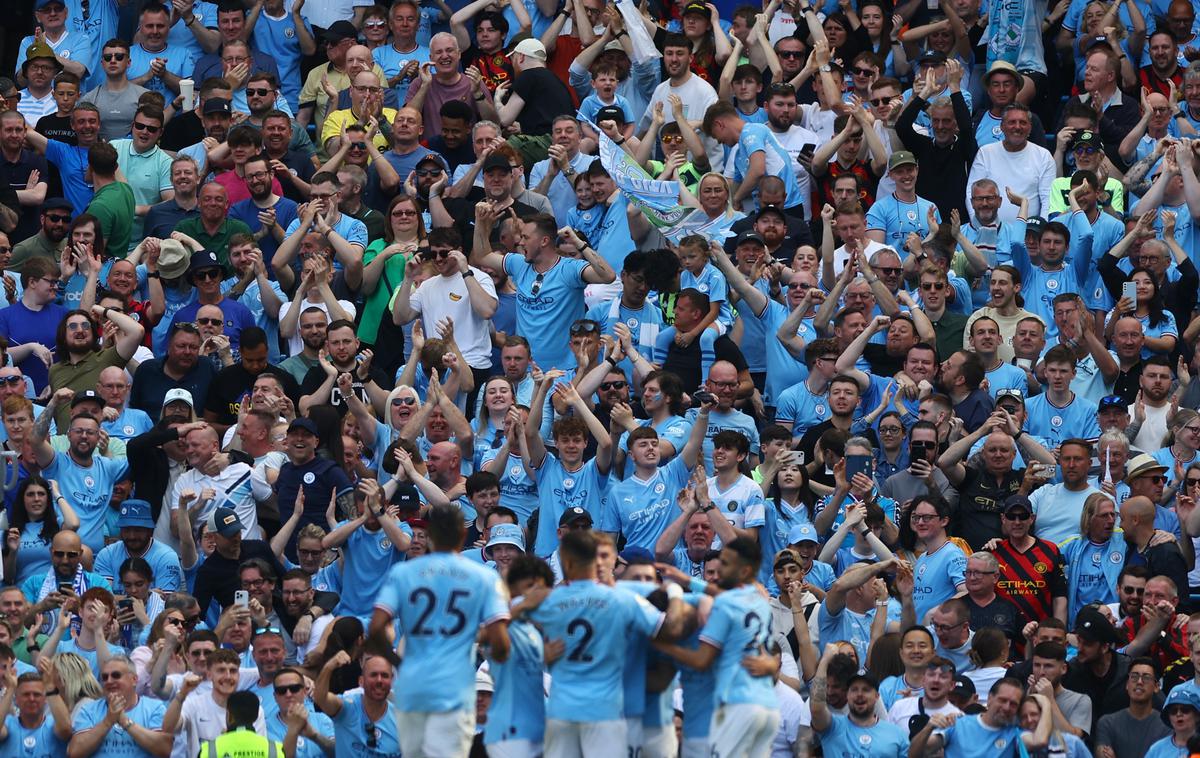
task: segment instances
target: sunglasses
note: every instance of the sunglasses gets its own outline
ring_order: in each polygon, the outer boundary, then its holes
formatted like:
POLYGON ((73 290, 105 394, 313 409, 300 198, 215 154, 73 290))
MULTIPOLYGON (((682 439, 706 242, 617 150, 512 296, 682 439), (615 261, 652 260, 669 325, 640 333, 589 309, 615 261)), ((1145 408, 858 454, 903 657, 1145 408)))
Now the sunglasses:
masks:
POLYGON ((367 724, 365 728, 367 743, 367 747, 372 750, 376 749, 378 745, 377 733, 373 724, 367 724))
POLYGON ((925 291, 941 291, 945 289, 945 283, 939 282, 925 282, 920 285, 921 289, 925 291))
POLYGON ((618 380, 616 381, 600 383, 599 389, 603 391, 626 389, 627 382, 622 380, 618 380))
POLYGON ((180 627, 184 626, 185 622, 183 619, 173 618, 167 618, 164 622, 165 625, 180 626, 180 627))
POLYGON ((70 216, 57 214, 45 214, 44 218, 48 221, 55 223, 68 223, 70 220, 70 216))
POLYGON ((1020 512, 1016 513, 1007 513, 1003 514, 1003 518, 1007 520, 1018 521, 1025 521, 1031 519, 1031 514, 1024 512, 1020 512))
POLYGON ((148 132, 152 134, 157 133, 162 127, 142 122, 134 121, 132 125, 134 129, 148 132))
POLYGON ((681 135, 667 135, 661 137, 662 144, 680 144, 684 141, 681 135))
POLYGON ((535 276, 533 284, 531 286, 531 295, 536 298, 538 295, 544 283, 544 273, 540 273, 535 276))
POLYGON ((282 631, 277 627, 270 626, 272 627, 259 627, 254 630, 254 635, 257 636, 263 634, 273 634, 282 635, 282 631))
POLYGON ((273 90, 269 88, 247 88, 246 91, 247 95, 256 96, 267 96, 273 93, 273 90))
POLYGON ((406 406, 411 406, 416 404, 416 398, 409 396, 397 397, 392 399, 391 404, 393 407, 406 406))
POLYGON ((801 51, 779 51, 777 54, 780 58, 797 59, 804 57, 805 54, 801 51))
POLYGON ((429 169, 415 169, 414 173, 418 177, 428 177, 439 176, 444 172, 439 168, 433 168, 429 169))
POLYGON ((200 280, 217 280, 223 277, 223 273, 220 269, 214 268, 212 269, 205 269, 194 273, 193 278, 200 280))
POLYGON ((103 682, 111 681, 116 681, 122 679, 124 675, 123 672, 102 672, 99 679, 103 682))
POLYGON ((381 28, 386 26, 386 22, 381 20, 375 20, 373 21, 369 21, 364 24, 365 27, 370 28, 381 28))
POLYGON ((52 557, 59 559, 75 559, 81 556, 81 551, 61 551, 57 550, 52 552, 52 557))
POLYGON ((86 322, 71 322, 67 324, 67 330, 71 332, 80 331, 90 331, 92 327, 90 323, 86 322))
POLYGON ((591 321, 580 321, 571 325, 570 330, 570 334, 574 335, 586 333, 599 332, 599 325, 591 321))
POLYGON ((878 272, 890 276, 899 276, 902 272, 902 268, 898 267, 885 267, 875 266, 874 269, 878 272))
POLYGON ((294 694, 304 691, 304 683, 295 683, 297 684, 285 685, 275 685, 274 690, 275 694, 279 695, 286 694, 294 694))
POLYGON ((14 386, 18 384, 23 380, 23 376, 17 375, 13 376, 0 377, 0 384, 6 384, 4 385, 14 386))
POLYGON ((107 62, 117 62, 124 61, 127 57, 125 53, 109 53, 103 55, 103 60, 107 62))
POLYGON ((869 77, 877 75, 878 72, 873 69, 869 69, 858 67, 852 69, 853 74, 864 77, 869 77))
POLYGON ((874 98, 869 100, 870 104, 877 107, 881 107, 890 103, 892 98, 882 97, 874 98))
POLYGON ((417 211, 409 209, 399 209, 393 211, 392 215, 395 217, 415 217, 419 215, 417 211))
POLYGON ((217 318, 198 318, 196 323, 202 326, 218 326, 222 324, 222 320, 217 318))
POLYGON ((428 250, 423 253, 423 256, 429 259, 443 260, 449 257, 451 250, 428 250))
POLYGON ((351 142, 351 149, 364 150, 367 148, 367 142, 351 142))
POLYGON ((1200 478, 1192 478, 1188 477, 1190 478, 1185 479, 1186 486, 1191 487, 1195 487, 1200 485, 1200 478))

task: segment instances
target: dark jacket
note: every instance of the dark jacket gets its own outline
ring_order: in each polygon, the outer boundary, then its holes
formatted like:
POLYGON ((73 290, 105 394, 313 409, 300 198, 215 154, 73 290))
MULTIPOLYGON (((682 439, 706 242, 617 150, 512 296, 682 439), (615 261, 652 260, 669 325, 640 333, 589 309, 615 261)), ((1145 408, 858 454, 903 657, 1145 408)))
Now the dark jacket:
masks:
MULTIPOLYGON (((1177 325, 1182 324, 1181 329, 1190 323, 1191 315, 1197 304, 1198 289, 1200 289, 1200 274, 1189 257, 1176 265, 1180 276, 1179 281, 1173 282, 1168 279, 1159 285, 1165 309, 1169 311, 1175 316, 1177 325)), ((1106 254, 1101 257, 1097 265, 1097 269, 1107 290, 1114 300, 1120 300, 1122 287, 1128 276, 1123 270, 1118 267, 1119 260, 1116 256, 1106 254)))
MULTIPOLYGON (((152 510, 152 518, 157 521, 166 495, 170 477, 169 458, 161 446, 179 439, 177 431, 160 423, 150 430, 129 440, 127 444, 127 454, 130 478, 134 484, 134 496, 149 502, 152 510)), ((252 466, 255 461, 243 451, 226 451, 233 462, 242 462, 252 466)))
POLYGON ((969 168, 978 149, 969 109, 961 93, 952 93, 951 98, 959 134, 949 145, 939 146, 932 137, 918 134, 913 127, 918 113, 927 107, 927 102, 915 94, 907 104, 896 121, 896 131, 906 149, 913 153, 920 165, 916 186, 918 196, 926 198, 935 204, 943 220, 948 220, 952 210, 957 209, 962 219, 969 218, 965 202, 969 168))

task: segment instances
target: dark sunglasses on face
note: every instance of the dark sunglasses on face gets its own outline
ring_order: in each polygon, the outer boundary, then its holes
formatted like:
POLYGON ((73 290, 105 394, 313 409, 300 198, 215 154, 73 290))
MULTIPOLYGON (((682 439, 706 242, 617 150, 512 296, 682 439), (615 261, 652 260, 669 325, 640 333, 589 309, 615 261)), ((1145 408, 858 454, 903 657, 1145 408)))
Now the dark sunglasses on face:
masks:
POLYGON ((365 150, 367 147, 367 142, 351 142, 351 148, 359 150, 365 150))
POLYGON ((20 383, 23 379, 23 375, 16 375, 12 376, 0 377, 0 384, 5 384, 10 386, 14 386, 20 383))
POLYGON ((135 121, 131 124, 135 130, 139 130, 146 131, 152 134, 157 133, 161 127, 156 125, 135 121))
POLYGON ((443 171, 439 168, 432 168, 428 169, 415 169, 414 173, 418 177, 433 177, 442 175, 443 171))
POLYGON ((44 217, 47 221, 54 223, 69 223, 71 216, 58 214, 45 214, 44 217))
POLYGON ((800 51, 779 51, 778 56, 782 58, 797 59, 804 57, 804 53, 800 51))
POLYGON ((246 91, 247 95, 254 96, 267 96, 272 94, 273 90, 269 88, 247 88, 246 91))
POLYGON ((193 278, 200 280, 214 279, 214 280, 222 278, 222 270, 213 268, 215 269, 204 269, 193 274, 193 278))
POLYGON ((64 551, 56 550, 52 552, 52 557, 59 559, 77 559, 81 554, 79 551, 64 551))
POLYGON ((416 398, 409 396, 402 397, 397 397, 392 399, 391 404, 393 407, 406 406, 411 406, 416 404, 416 398))
POLYGON ((870 104, 877 107, 881 107, 891 102, 891 98, 883 97, 875 98, 869 100, 870 104))
POLYGON ((218 326, 222 324, 222 320, 217 318, 197 318, 197 324, 205 326, 218 326))
POLYGON ((1003 514, 1003 518, 1007 520, 1018 521, 1025 521, 1031 519, 1031 514, 1024 512, 1018 512, 1014 513, 1007 513, 1003 514))
POLYGON ((927 291, 941 291, 945 289, 945 283, 941 282, 925 282, 920 285, 922 290, 927 291))
POLYGON ((295 694, 304 690, 304 683, 295 683, 297 684, 285 685, 275 685, 274 690, 275 694, 295 694))
POLYGON ((618 381, 604 382, 600 384, 599 389, 603 391, 616 390, 621 390, 626 388, 628 382, 621 380, 616 380, 618 381))
POLYGON ((125 53, 107 53, 103 55, 103 60, 107 62, 118 62, 123 61, 127 58, 125 53))

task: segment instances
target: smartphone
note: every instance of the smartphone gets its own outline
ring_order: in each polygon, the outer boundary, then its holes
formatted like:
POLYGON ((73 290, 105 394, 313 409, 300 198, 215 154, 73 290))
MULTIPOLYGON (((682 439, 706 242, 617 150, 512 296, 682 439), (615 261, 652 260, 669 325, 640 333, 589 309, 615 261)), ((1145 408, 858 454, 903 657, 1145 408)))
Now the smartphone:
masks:
POLYGON ((1137 298, 1136 287, 1136 283, 1132 281, 1125 281, 1122 286, 1122 292, 1121 294, 1123 299, 1128 299, 1136 305, 1137 298))
POLYGON ((244 590, 236 590, 234 597, 234 605, 241 607, 248 607, 249 597, 248 592, 244 590))
POLYGON ((58 592, 64 594, 73 593, 73 582, 67 581, 65 582, 59 582, 57 586, 58 592))
POLYGON ((816 143, 805 143, 802 147, 800 151, 801 154, 806 154, 810 155, 815 152, 816 147, 816 143))
POLYGON ((1039 476, 1044 479, 1050 480, 1056 478, 1058 473, 1058 465, 1045 466, 1040 472, 1039 476))
POLYGON ((712 393, 705 390, 698 390, 692 394, 692 399, 698 403, 712 403, 716 401, 712 393))
POLYGON ((846 463, 845 474, 848 483, 853 478, 856 473, 862 473, 869 477, 873 476, 873 460, 872 456, 859 454, 845 456, 846 463))
POLYGON ((927 462, 931 462, 931 457, 930 452, 934 447, 933 443, 922 441, 915 441, 910 444, 910 460, 921 460, 927 462))
POLYGON ((1026 370, 1032 371, 1033 367, 1033 363, 1032 359, 1026 358, 1017 358, 1015 361, 1015 365, 1026 370))
POLYGON ((117 607, 122 610, 132 610, 133 606, 133 600, 130 598, 125 598, 117 601, 117 607))

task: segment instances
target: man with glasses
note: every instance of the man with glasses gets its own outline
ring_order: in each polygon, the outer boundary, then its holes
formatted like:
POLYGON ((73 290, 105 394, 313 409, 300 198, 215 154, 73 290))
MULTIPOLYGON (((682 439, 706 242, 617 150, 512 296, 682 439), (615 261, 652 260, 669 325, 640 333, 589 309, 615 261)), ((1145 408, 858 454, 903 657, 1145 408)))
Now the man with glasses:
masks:
MULTIPOLYGON (((174 192, 171 180, 172 157, 158 145, 165 119, 163 111, 154 106, 143 106, 138 108, 132 121, 132 138, 115 140, 111 143, 117 151, 119 167, 134 195, 136 218, 132 234, 132 240, 142 240, 143 220, 151 206, 172 199, 174 192)), ((120 250, 113 250, 114 254, 119 254, 120 250)))
MULTIPOLYGON (((312 562, 314 551, 320 558, 326 554, 323 544, 301 536, 297 546, 297 556, 302 566, 287 571, 282 577, 282 607, 279 614, 285 629, 291 628, 289 633, 295 644, 296 660, 303 661, 311 650, 319 645, 324 638, 326 628, 337 619, 332 612, 340 598, 336 593, 322 591, 322 606, 315 603, 317 593, 313 588, 314 576, 319 578, 322 572, 309 573, 302 565, 312 562)), ((341 573, 335 562, 333 566, 336 572, 341 573)))
POLYGON ((27 48, 25 60, 21 64, 20 71, 28 86, 19 93, 19 101, 14 105, 14 109, 21 113, 28 122, 35 124, 43 117, 54 113, 58 107, 53 95, 53 84, 55 75, 64 69, 54 52, 45 42, 36 41, 27 48))
MULTIPOLYGON (((388 147, 388 140, 385 131, 389 124, 394 126, 398 113, 396 109, 385 107, 382 102, 383 94, 380 77, 374 71, 367 69, 354 74, 350 88, 350 108, 331 111, 323 122, 320 137, 320 143, 330 155, 337 153, 341 140, 340 133, 350 124, 354 123, 364 125, 374 122, 378 125, 379 131, 370 137, 381 151, 388 147)), ((420 118, 417 111, 415 120, 419 137, 420 118)))
POLYGON ((1011 643, 1020 640, 1023 626, 1018 609, 1008 600, 996 594, 996 586, 1000 576, 998 560, 991 552, 977 552, 969 556, 965 576, 967 593, 962 599, 968 608, 970 629, 976 632, 987 627, 993 627, 1002 631, 1011 643))
MULTIPOLYGON (((1165 724, 1155 704, 1159 691, 1159 680, 1163 671, 1153 659, 1144 657, 1133 660, 1130 665, 1125 689, 1129 702, 1128 707, 1100 718, 1094 736, 1095 754, 1101 758, 1117 758, 1121 756, 1145 756, 1155 742, 1172 734, 1171 728, 1165 724)), ((1200 639, 1193 638, 1188 653, 1200 647, 1200 639)))
MULTIPOLYGON (((454 324, 454 337, 475 378, 474 387, 482 387, 491 372, 492 352, 488 320, 495 312, 498 302, 493 280, 479 269, 470 265, 463 253, 457 229, 433 229, 429 236, 429 250, 427 255, 437 275, 422 282, 414 293, 414 278, 418 267, 406 267, 406 274, 393 304, 393 318, 396 325, 404 325, 420 317, 425 325, 435 325, 448 318, 454 324)), ((470 399, 467 407, 474 406, 470 399)))
MULTIPOLYGON (((34 234, 17 243, 12 249, 12 255, 6 268, 19 274, 23 273, 27 263, 37 257, 48 263, 57 263, 61 256, 73 210, 69 202, 62 198, 50 198, 40 205, 40 229, 34 234)), ((22 280, 22 291, 18 299, 24 295, 24 281, 22 280)))
POLYGON ((1015 493, 1003 501, 1001 527, 1005 538, 990 545, 990 551, 996 558, 999 571, 995 594, 1016 606, 1019 613, 1018 621, 1023 627, 1052 615, 1065 623, 1067 612, 1067 586, 1063 570, 1063 560, 1057 544, 1032 536, 1034 521, 1032 506, 1026 496, 1015 493))
MULTIPOLYGON (((256 326, 253 314, 241 303, 226 296, 221 290, 224 274, 216 253, 210 248, 193 253, 188 270, 188 277, 196 290, 197 300, 174 313, 172 324, 198 321, 203 306, 216 306, 220 311, 224 327, 219 333, 228 338, 230 348, 236 357, 240 348, 240 336, 242 331, 256 326)), ((208 184, 202 191, 202 209, 204 206, 204 192, 214 185, 208 184)))
POLYGON ((276 576, 270 566, 260 559, 252 558, 242 563, 238 569, 242 589, 248 593, 250 600, 251 619, 255 627, 251 653, 260 677, 255 691, 263 698, 270 693, 262 689, 283 665, 297 663, 296 648, 290 634, 285 631, 274 605, 275 589, 277 585, 276 576))
POLYGON ((294 122, 279 98, 279 80, 270 73, 255 71, 246 79, 245 97, 250 116, 243 122, 249 125, 262 128, 267 117, 275 113, 281 113, 288 117, 292 130, 288 143, 288 148, 302 152, 306 157, 311 158, 316 155, 316 149, 308 135, 306 130, 302 129, 294 122))
POLYGON ((110 141, 127 137, 141 97, 148 89, 130 81, 127 75, 130 64, 130 46, 128 42, 116 38, 106 41, 102 47, 100 64, 105 77, 97 87, 82 94, 81 101, 91 103, 99 109, 101 118, 100 137, 110 141))
POLYGON ((328 715, 314 710, 312 701, 308 699, 306 677, 300 670, 293 668, 283 668, 273 675, 265 702, 267 736, 272 740, 285 742, 289 732, 297 734, 294 758, 325 758, 334 752, 334 726, 328 715), (272 694, 274 699, 273 708, 269 698, 272 694))
MULTIPOLYGON (((272 259, 284 237, 284 231, 298 216, 298 206, 295 201, 279 195, 275 191, 280 182, 276 181, 274 163, 262 152, 245 162, 243 169, 249 197, 233 204, 229 210, 229 217, 243 222, 252 232, 252 249, 257 246, 258 263, 251 268, 265 276, 272 259)), ((238 300, 248 287, 256 295, 253 285, 258 274, 247 279, 246 253, 247 247, 245 238, 230 238, 229 259, 235 275, 246 282, 239 287, 237 278, 226 281, 226 286, 238 292, 233 297, 238 300), (242 254, 237 256, 243 265, 234 262, 236 247, 242 254)), ((281 290, 277 294, 282 302, 284 298, 281 290)), ((277 312, 271 317, 277 320, 277 312)), ((262 308, 251 308, 257 312, 262 308)), ((256 291, 262 291, 261 285, 256 291)))
POLYGON ((21 584, 21 591, 29 604, 24 611, 24 620, 26 627, 32 627, 37 617, 41 614, 43 631, 53 630, 58 622, 59 610, 66 601, 76 599, 89 589, 98 587, 111 591, 111 586, 105 578, 98 573, 82 570, 83 549, 79 534, 68 530, 62 530, 53 537, 50 547, 51 570, 33 575, 21 584))
POLYGON ((68 754, 85 758, 96 755, 162 756, 169 752, 173 739, 171 729, 165 728, 167 704, 153 698, 139 696, 137 689, 138 678, 136 668, 127 656, 112 656, 101 665, 99 678, 104 697, 91 700, 82 705, 73 720, 74 733, 68 746, 68 754))

